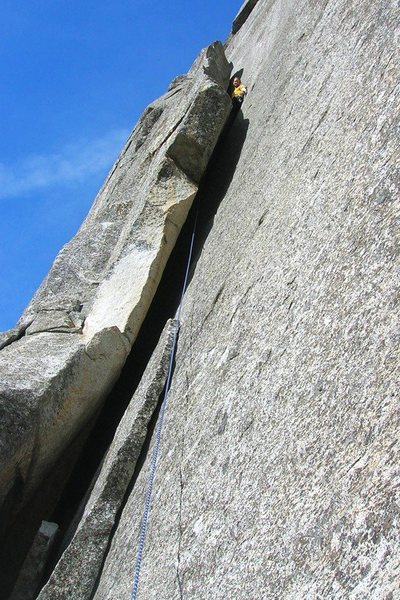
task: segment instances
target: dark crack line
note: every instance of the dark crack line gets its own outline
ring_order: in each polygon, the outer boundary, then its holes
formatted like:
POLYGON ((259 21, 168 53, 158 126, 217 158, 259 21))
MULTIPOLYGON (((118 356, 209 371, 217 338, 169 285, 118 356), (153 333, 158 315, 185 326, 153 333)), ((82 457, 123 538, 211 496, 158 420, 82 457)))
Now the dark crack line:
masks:
POLYGON ((365 454, 363 454, 363 455, 356 459, 345 472, 345 477, 363 458, 364 458, 365 454))
POLYGON ((202 325, 204 325, 207 320, 212 313, 215 307, 221 296, 224 289, 224 284, 223 284, 217 293, 213 301, 212 300, 212 305, 210 309, 206 315, 203 320, 202 325))
POLYGON ((231 324, 233 320, 239 309, 243 305, 246 300, 249 293, 252 289, 254 286, 256 282, 252 282, 248 287, 247 289, 241 297, 229 321, 231 324))
POLYGON ((328 104, 327 108, 324 110, 319 119, 318 122, 307 139, 301 150, 300 154, 307 148, 314 136, 314 135, 323 122, 327 115, 331 105, 332 99, 331 100, 328 104))

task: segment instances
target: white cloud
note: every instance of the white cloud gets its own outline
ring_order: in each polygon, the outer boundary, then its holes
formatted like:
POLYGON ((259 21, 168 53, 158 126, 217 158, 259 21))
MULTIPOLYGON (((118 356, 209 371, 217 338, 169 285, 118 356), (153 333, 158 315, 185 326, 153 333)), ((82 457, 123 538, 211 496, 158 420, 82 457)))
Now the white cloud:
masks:
POLYGON ((35 155, 29 156, 12 165, 0 163, 0 198, 13 197, 20 195, 25 195, 36 190, 50 187, 75 184, 83 181, 87 178, 111 167, 130 132, 124 128, 111 131, 104 136, 90 141, 86 140, 67 145, 57 153, 45 155, 35 155))

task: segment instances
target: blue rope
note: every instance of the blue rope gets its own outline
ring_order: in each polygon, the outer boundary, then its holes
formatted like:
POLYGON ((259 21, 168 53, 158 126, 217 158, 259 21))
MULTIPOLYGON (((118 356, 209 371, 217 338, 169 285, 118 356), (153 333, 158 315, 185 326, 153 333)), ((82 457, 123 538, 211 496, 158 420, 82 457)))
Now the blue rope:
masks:
POLYGON ((135 567, 132 591, 131 600, 136 600, 138 591, 139 582, 143 553, 148 526, 148 522, 154 481, 156 472, 156 468, 160 445, 164 418, 166 410, 168 396, 172 375, 174 359, 176 351, 177 342, 180 325, 180 317, 184 296, 186 289, 191 262, 198 216, 198 206, 197 208, 194 225, 192 233, 190 246, 184 281, 179 305, 177 311, 173 342, 163 400, 161 405, 159 421, 156 433, 156 438, 152 454, 143 515, 141 525, 135 567))

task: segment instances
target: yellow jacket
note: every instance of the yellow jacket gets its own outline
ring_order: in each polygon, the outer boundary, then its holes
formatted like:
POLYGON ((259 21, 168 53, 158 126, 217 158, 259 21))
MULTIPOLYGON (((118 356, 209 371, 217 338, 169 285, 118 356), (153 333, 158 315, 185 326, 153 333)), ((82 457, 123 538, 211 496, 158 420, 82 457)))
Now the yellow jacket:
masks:
POLYGON ((246 94, 247 90, 246 86, 242 84, 241 83, 238 87, 234 88, 233 89, 231 96, 233 98, 240 96, 244 96, 246 94))

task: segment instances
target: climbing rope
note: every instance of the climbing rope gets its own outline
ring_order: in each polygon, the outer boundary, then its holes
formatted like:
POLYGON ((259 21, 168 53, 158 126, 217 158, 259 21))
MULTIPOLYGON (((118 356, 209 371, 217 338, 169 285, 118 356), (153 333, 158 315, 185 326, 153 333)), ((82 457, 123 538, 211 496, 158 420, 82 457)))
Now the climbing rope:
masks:
POLYGON ((131 600, 136 600, 138 591, 139 581, 143 554, 148 525, 149 513, 150 511, 153 487, 156 471, 157 461, 160 447, 164 418, 166 410, 168 395, 172 376, 173 366, 176 351, 177 341, 180 325, 180 317, 184 296, 186 290, 193 250, 199 210, 199 206, 197 204, 195 219, 191 239, 185 275, 180 300, 176 314, 172 348, 170 358, 168 372, 163 399, 161 407, 155 442, 153 449, 151 460, 143 513, 138 544, 131 598, 131 600))

